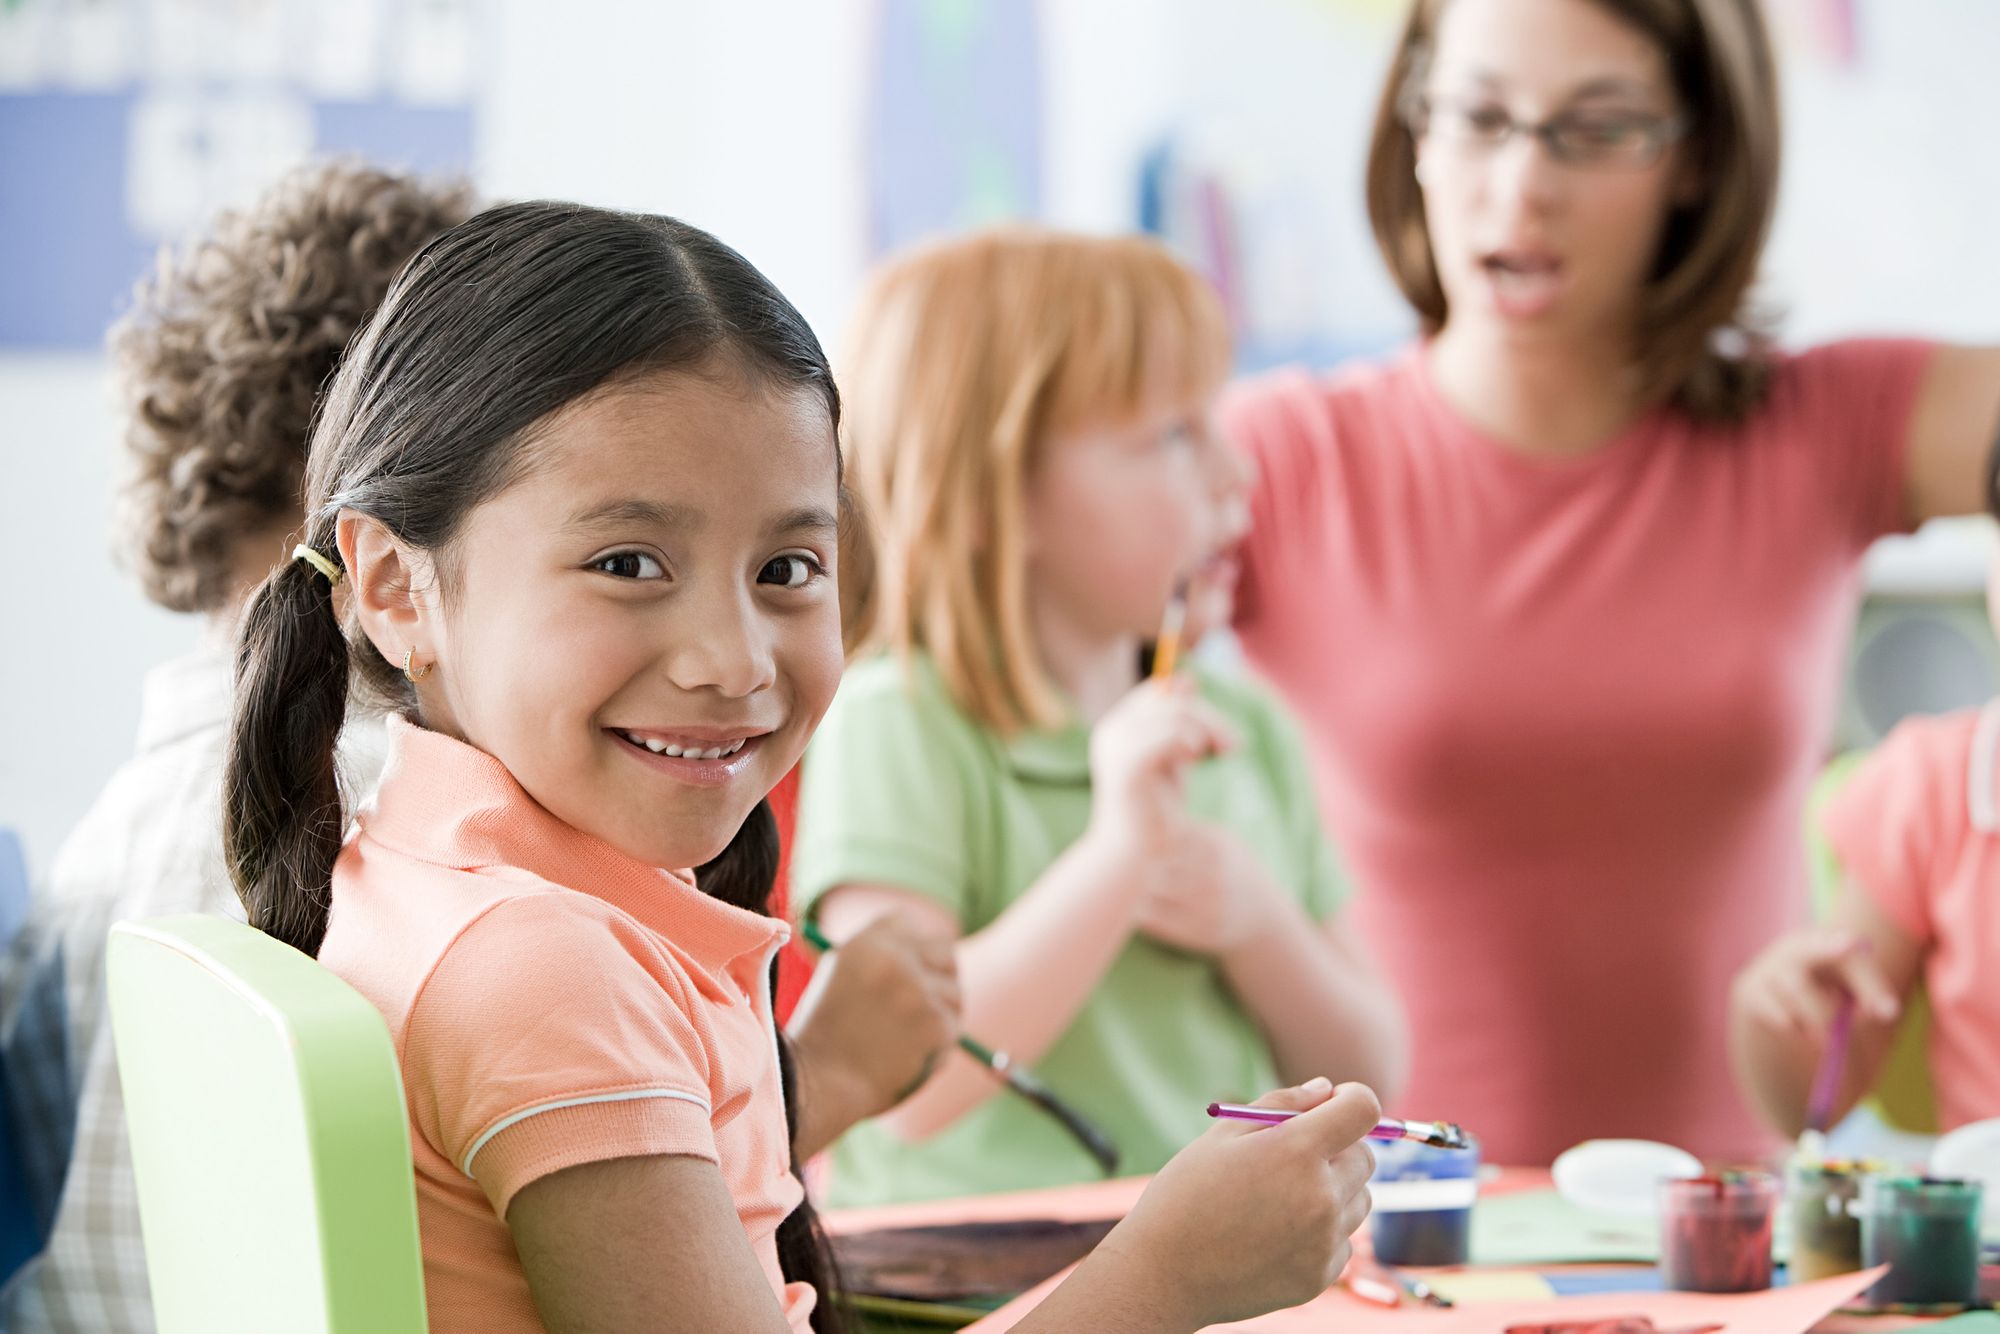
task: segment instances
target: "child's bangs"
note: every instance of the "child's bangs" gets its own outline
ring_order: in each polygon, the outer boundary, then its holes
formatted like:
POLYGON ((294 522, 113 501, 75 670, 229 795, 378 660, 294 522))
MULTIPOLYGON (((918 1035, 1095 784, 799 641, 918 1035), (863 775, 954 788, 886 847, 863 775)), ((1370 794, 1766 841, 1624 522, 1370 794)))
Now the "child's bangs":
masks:
POLYGON ((1043 428, 1056 432, 1203 404, 1222 385, 1231 364, 1231 336, 1221 303, 1207 283, 1154 242, 1134 238, 1098 243, 1063 288, 1049 293, 1045 318, 1067 333, 1067 344, 1051 378, 1043 428))

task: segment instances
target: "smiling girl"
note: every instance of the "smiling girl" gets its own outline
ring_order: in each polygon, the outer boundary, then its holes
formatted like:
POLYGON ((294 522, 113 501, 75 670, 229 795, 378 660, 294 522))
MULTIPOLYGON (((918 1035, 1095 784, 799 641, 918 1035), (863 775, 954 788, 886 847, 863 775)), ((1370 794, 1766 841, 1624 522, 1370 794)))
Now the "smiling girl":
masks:
MULTIPOLYGON (((708 235, 674 220, 545 203, 494 208, 446 234, 416 256, 340 369, 310 447, 304 543, 253 598, 242 633, 225 803, 227 858, 253 924, 318 957, 383 1011, 401 1064, 410 1122, 430 1324, 437 1331, 837 1328, 793 1157, 788 1060, 770 1020, 770 962, 787 929, 762 913, 774 860, 765 794, 796 760, 831 698, 842 660, 834 570, 841 499, 837 396, 820 346, 793 307, 744 259, 708 235), (390 758, 374 804, 348 818, 331 757, 351 687, 393 710, 390 758)), ((1319 1084, 1271 1095, 1308 1113, 1275 1132, 1204 1137, 1028 1328, 1183 1329, 1302 1300, 1336 1274, 1365 1205, 1370 1094, 1319 1084)))

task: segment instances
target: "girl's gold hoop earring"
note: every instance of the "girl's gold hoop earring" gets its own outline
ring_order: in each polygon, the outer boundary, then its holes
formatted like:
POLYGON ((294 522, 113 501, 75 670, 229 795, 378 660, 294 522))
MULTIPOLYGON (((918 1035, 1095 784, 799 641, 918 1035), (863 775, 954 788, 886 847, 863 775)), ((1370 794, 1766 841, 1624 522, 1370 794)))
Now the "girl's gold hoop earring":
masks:
POLYGON ((403 672, 407 679, 413 683, 419 682, 426 678, 433 670, 435 664, 426 664, 422 668, 413 670, 413 662, 415 650, 413 645, 406 653, 403 665, 403 672))

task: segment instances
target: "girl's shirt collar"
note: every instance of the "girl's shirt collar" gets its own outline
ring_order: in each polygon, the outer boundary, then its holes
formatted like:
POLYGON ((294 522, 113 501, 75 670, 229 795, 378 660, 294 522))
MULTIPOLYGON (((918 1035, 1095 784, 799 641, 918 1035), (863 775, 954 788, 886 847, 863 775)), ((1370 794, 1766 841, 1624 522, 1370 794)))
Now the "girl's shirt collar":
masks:
POLYGON ((377 842, 420 861, 468 872, 513 867, 551 883, 597 896, 708 957, 726 959, 766 949, 790 936, 784 922, 724 903, 699 891, 691 871, 653 867, 562 821, 536 802, 498 759, 473 746, 394 717, 388 725, 389 756, 375 801, 356 816, 360 831, 377 842))

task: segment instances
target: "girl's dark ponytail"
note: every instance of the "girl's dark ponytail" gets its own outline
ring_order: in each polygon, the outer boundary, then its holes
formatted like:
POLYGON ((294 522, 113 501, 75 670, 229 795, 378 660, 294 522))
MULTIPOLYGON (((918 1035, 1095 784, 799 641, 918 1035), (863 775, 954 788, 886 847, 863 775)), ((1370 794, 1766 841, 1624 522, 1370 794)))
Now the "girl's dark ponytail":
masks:
MULTIPOLYGON (((789 1282, 808 1282, 819 1295, 812 1317, 814 1334, 846 1334, 847 1325, 838 1304, 842 1284, 830 1244, 808 1194, 778 1226, 774 1236, 782 1276, 789 1282)), ((796 1068, 790 1043, 781 1036, 778 1044, 779 1062, 787 1124, 795 1133, 798 1121, 796 1068)), ((801 1166, 795 1159, 792 1170, 802 1178, 801 1166)))
POLYGON ((768 800, 760 800, 721 854, 695 869, 696 883, 707 895, 739 908, 767 915, 779 863, 779 834, 768 800))
MULTIPOLYGON (((697 884, 706 894, 740 908, 768 915, 780 857, 780 836, 768 800, 760 801, 721 854, 696 869, 697 884)), ((830 1247, 809 1197, 779 1224, 775 1237, 781 1271, 787 1282, 808 1282, 820 1295, 812 1321, 816 1334, 844 1334, 845 1325, 837 1305, 838 1275, 830 1247)), ((790 1043, 780 1035, 778 1053, 787 1126, 795 1133, 798 1124, 797 1077, 790 1043)), ((802 1166, 795 1161, 792 1168, 797 1174, 802 1166)))
MULTIPOLYGON (((342 842, 344 815, 336 764, 336 746, 346 715, 350 652, 335 610, 331 580, 300 558, 274 570, 247 605, 238 640, 235 695, 223 794, 223 839, 228 870, 253 926, 315 956, 327 928, 332 870, 342 842)), ((317 550, 332 559, 332 525, 325 522, 317 550)))

